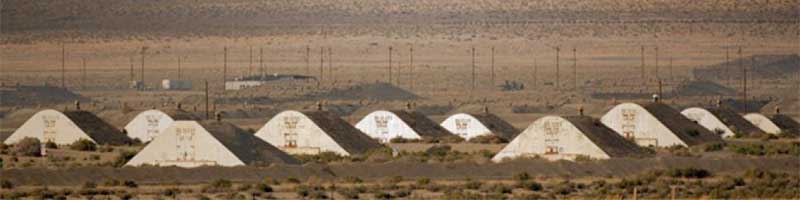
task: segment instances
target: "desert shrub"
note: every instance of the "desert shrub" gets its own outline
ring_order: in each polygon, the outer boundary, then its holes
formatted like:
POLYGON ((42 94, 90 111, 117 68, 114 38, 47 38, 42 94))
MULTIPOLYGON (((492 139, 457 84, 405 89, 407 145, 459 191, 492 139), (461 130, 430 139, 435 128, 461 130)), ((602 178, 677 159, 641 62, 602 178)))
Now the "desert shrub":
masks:
POLYGON ((451 191, 446 191, 442 197, 442 199, 491 199, 484 196, 478 193, 474 192, 459 190, 453 190, 451 191))
POLYGON ((14 185, 11 181, 7 180, 0 180, 0 188, 5 189, 13 189, 14 187, 14 185))
POLYGON ((97 149, 97 145, 93 142, 84 138, 82 138, 74 142, 70 145, 70 149, 72 150, 83 151, 94 151, 97 149))
POLYGON ((92 189, 96 188, 97 184, 91 181, 87 181, 86 183, 85 181, 82 187, 85 189, 92 189))
POLYGON ((125 187, 132 188, 137 188, 138 186, 138 185, 135 181, 131 180, 126 180, 122 182, 125 187))
POLYGON ((113 166, 118 167, 122 167, 136 155, 136 152, 130 151, 120 151, 116 157, 113 163, 113 166))
POLYGON ((683 131, 688 135, 694 137, 699 136, 700 134, 700 132, 698 130, 694 129, 690 129, 683 131))
POLYGON ((412 191, 411 191, 407 189, 402 189, 394 192, 393 195, 394 196, 398 198, 403 198, 407 197, 411 195, 412 191))
POLYGON ((443 157, 447 155, 451 150, 452 149, 451 146, 447 145, 434 145, 425 151, 425 153, 427 156, 436 157, 443 157))
POLYGON ((382 191, 381 191, 374 193, 373 196, 375 199, 391 199, 394 197, 390 194, 382 191))
POLYGON ((161 194, 164 196, 169 197, 173 197, 173 198, 181 192, 178 188, 168 188, 163 190, 162 190, 161 194))
POLYGON ((526 172, 518 172, 513 175, 513 180, 520 181, 518 182, 529 180, 531 178, 529 174, 526 172))
POLYGON ((318 163, 327 163, 340 161, 345 160, 345 157, 333 152, 329 152, 325 151, 315 155, 306 155, 308 154, 300 155, 296 155, 295 157, 303 163, 315 162, 318 163))
POLYGON ((527 181, 522 181, 518 183, 518 187, 532 191, 541 191, 543 188, 542 184, 539 183, 535 181, 529 180, 525 180, 527 181))
POLYGON ((558 184, 553 185, 552 188, 552 192, 559 195, 568 195, 577 191, 574 183, 567 181, 565 181, 558 184))
POLYGON ((224 189, 228 189, 232 187, 232 182, 226 179, 218 179, 214 181, 208 186, 215 188, 224 189))
POLYGON ((256 185, 256 190, 263 192, 270 193, 274 191, 272 187, 269 185, 264 183, 260 183, 256 185))
POLYGON ((390 138, 390 143, 420 143, 421 141, 422 140, 416 139, 408 139, 400 137, 396 137, 391 139, 390 138))
POLYGON ((293 177, 288 177, 286 181, 287 183, 298 184, 300 183, 300 179, 299 181, 298 179, 293 177))
POLYGON ((665 174, 668 176, 675 178, 705 178, 711 176, 711 174, 708 170, 696 168, 678 168, 676 169, 671 169, 666 171, 665 174))
POLYGON ((785 155, 800 156, 800 142, 792 142, 790 143, 780 143, 758 144, 730 145, 732 151, 739 154, 748 155, 760 156, 769 155, 785 155))
POLYGON ((419 185, 427 185, 431 183, 431 180, 429 178, 423 177, 424 178, 420 178, 416 180, 416 184, 419 185))
POLYGON ((507 143, 508 141, 494 134, 488 134, 486 135, 482 135, 474 137, 469 139, 468 142, 472 143, 485 144, 496 144, 507 143))
POLYGON ((117 186, 121 185, 121 182, 119 180, 115 179, 106 179, 103 183, 104 186, 108 186, 110 187, 117 186))
POLYGON ((449 135, 441 137, 438 140, 439 143, 460 143, 465 141, 464 138, 454 135, 449 135))
POLYGON ((109 145, 102 145, 104 146, 100 146, 97 150, 97 151, 106 153, 108 152, 112 152, 114 151, 114 147, 109 145))
POLYGON ((710 143, 712 144, 707 144, 703 145, 703 151, 707 152, 711 152, 723 150, 725 146, 725 144, 723 143, 710 143))
POLYGON ((358 177, 352 176, 346 176, 342 178, 342 181, 346 183, 361 183, 364 181, 358 177))
POLYGON ((395 184, 402 182, 404 179, 404 177, 403 176, 394 176, 390 178, 386 181, 388 182, 386 183, 395 184))
POLYGON ((359 195, 363 192, 357 189, 353 188, 344 188, 336 190, 336 194, 337 193, 347 199, 359 199, 359 195))
POLYGON ((26 137, 21 140, 15 145, 14 146, 14 151, 17 155, 26 156, 41 156, 41 144, 39 140, 35 138, 26 137))
POLYGON ((94 155, 90 155, 89 158, 89 159, 94 161, 99 160, 100 160, 100 155, 92 154, 94 155))
POLYGON ((511 187, 501 184, 492 184, 481 188, 481 191, 485 193, 504 194, 508 194, 512 193, 513 189, 511 187))
POLYGON ((579 162, 586 162, 596 160, 587 155, 576 155, 575 159, 574 160, 574 161, 579 162))
POLYGON ((52 141, 46 141, 45 143, 45 147, 51 149, 57 149, 58 147, 56 143, 52 141))
POLYGON ((473 180, 467 180, 467 181, 464 185, 463 184, 464 188, 475 190, 480 189, 483 184, 481 182, 473 180))
POLYGON ((296 194, 302 197, 306 197, 312 199, 326 199, 328 198, 324 191, 324 188, 320 186, 315 186, 299 185, 295 187, 295 190, 296 194))

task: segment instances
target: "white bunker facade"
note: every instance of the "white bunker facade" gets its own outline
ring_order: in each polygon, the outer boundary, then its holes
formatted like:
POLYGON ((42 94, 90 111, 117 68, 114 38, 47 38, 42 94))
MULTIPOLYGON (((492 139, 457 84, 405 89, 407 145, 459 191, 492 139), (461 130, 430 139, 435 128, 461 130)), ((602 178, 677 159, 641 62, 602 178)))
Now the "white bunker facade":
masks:
POLYGON ((50 109, 38 111, 8 137, 4 142, 6 144, 14 144, 27 137, 35 138, 42 142, 52 142, 58 145, 68 145, 81 139, 85 139, 98 144, 107 144, 118 145, 130 143, 130 139, 117 129, 90 112, 78 110, 61 112, 50 109))
POLYGON ((773 123, 771 119, 759 113, 750 113, 745 115, 742 117, 763 131, 770 134, 781 134, 782 131, 780 127, 779 127, 774 123, 773 123))
POLYGON ((495 162, 522 157, 539 157, 550 160, 573 160, 579 156, 585 156, 594 159, 607 159, 617 157, 641 157, 650 155, 646 150, 627 140, 604 125, 594 118, 583 116, 570 116, 566 117, 552 116, 546 116, 535 121, 491 159, 495 162))
POLYGON ((330 112, 322 111, 301 112, 292 110, 288 110, 280 113, 271 118, 261 129, 256 132, 255 136, 269 143, 290 154, 318 154, 324 152, 332 152, 343 156, 347 156, 365 153, 370 150, 383 147, 375 140, 369 137, 342 119, 330 112))
POLYGON ((199 117, 185 111, 179 109, 169 110, 160 110, 152 109, 141 112, 134 117, 125 125, 124 130, 127 135, 132 139, 138 139, 142 142, 149 142, 171 125, 171 123, 177 120, 202 120, 199 117))
POLYGON ((691 107, 683 110, 681 113, 688 118, 724 138, 728 138, 733 137, 739 134, 742 136, 755 136, 764 134, 764 132, 746 120, 740 115, 733 110, 722 107, 710 108, 691 107))
POLYGON ((494 114, 488 113, 475 114, 459 113, 450 116, 440 124, 443 128, 454 134, 467 140, 480 136, 495 135, 507 141, 511 141, 519 132, 514 126, 494 114))
POLYGON ((453 135, 448 131, 422 114, 417 112, 378 110, 367 115, 354 126, 372 138, 378 139, 382 143, 387 143, 396 138, 410 139, 439 138, 453 135))
POLYGON ((721 138, 707 129, 688 119, 679 112, 671 107, 662 103, 653 102, 644 104, 628 103, 623 103, 614 107, 599 119, 605 125, 617 133, 641 146, 645 146, 668 147, 677 145, 684 146, 691 146, 706 143, 722 142, 721 138))
POLYGON ((140 166, 144 165, 159 166, 173 166, 189 168, 203 166, 240 166, 244 165, 265 166, 272 164, 299 164, 299 161, 269 144, 255 137, 251 134, 229 123, 218 121, 175 121, 163 133, 156 137, 127 163, 126 166, 140 166))

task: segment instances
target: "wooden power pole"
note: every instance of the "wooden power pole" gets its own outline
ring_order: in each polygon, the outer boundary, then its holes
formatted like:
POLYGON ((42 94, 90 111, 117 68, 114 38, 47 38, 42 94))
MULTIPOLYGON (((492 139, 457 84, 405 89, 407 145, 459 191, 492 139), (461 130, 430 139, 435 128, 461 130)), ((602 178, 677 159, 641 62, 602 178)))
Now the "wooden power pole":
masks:
POLYGON ((388 51, 389 49, 388 66, 388 73, 389 71, 388 78, 388 82, 390 85, 393 84, 392 66, 392 53, 393 49, 390 45, 388 51))
POLYGON ((475 56, 475 49, 473 46, 471 50, 472 58, 472 88, 470 89, 474 90, 476 86, 476 80, 475 82, 476 77, 476 73, 475 56))
POLYGON ((414 67, 413 62, 414 60, 413 47, 412 45, 409 49, 410 62, 409 63, 409 68, 411 79, 410 88, 412 91, 413 92, 415 84, 414 67))
POLYGON ((61 65, 62 69, 61 70, 61 87, 65 89, 66 89, 65 78, 65 54, 66 56, 65 49, 65 45, 66 44, 62 43, 62 56, 61 65))
POLYGON ((577 61, 576 48, 573 48, 573 64, 574 82, 574 86, 575 90, 578 90, 579 81, 578 78, 577 61))
POLYGON ((495 81, 495 48, 493 45, 491 48, 491 79, 490 88, 493 89, 496 82, 495 81))
POLYGON ((556 47, 556 87, 557 89, 560 88, 560 52, 560 47, 556 47))

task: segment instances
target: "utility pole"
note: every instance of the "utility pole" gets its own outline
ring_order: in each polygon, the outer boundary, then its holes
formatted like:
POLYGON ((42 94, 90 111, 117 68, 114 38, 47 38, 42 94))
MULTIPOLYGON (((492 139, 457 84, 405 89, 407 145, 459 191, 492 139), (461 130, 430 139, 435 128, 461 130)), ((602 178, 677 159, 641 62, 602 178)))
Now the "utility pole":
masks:
POLYGON ((475 82, 476 74, 475 56, 475 49, 473 46, 471 50, 472 56, 472 90, 474 90, 476 86, 476 80, 475 82))
POLYGON ((332 83, 335 82, 335 78, 333 72, 333 65, 332 52, 332 48, 330 47, 328 47, 328 56, 329 60, 328 64, 329 72, 329 78, 332 83))
POLYGON ((249 63, 247 76, 249 77, 252 76, 253 60, 253 49, 251 45, 249 48, 249 63))
POLYGON ((392 46, 389 46, 389 55, 388 64, 389 74, 388 78, 389 78, 388 82, 390 85, 393 84, 392 71, 392 53, 393 49, 392 46))
POLYGON ((133 83, 135 78, 134 71, 134 58, 133 56, 129 56, 130 72, 130 77, 129 79, 130 83, 133 83))
POLYGON ((205 115, 206 119, 209 119, 209 97, 208 82, 206 79, 204 82, 205 88, 204 86, 205 94, 205 115))
POLYGON ((308 46, 306 46, 306 74, 307 76, 311 76, 310 61, 310 54, 311 48, 308 46))
POLYGON ((560 68, 559 64, 560 58, 560 47, 556 47, 556 87, 557 89, 560 88, 560 68))
POLYGON ((644 52, 645 48, 643 44, 641 47, 641 73, 642 85, 646 85, 645 72, 645 61, 644 52))
POLYGON ((62 60, 61 64, 62 68, 61 72, 61 87, 65 89, 66 89, 65 78, 65 54, 66 56, 65 49, 65 45, 66 44, 62 43, 62 60))
POLYGON ((142 49, 141 54, 141 86, 140 90, 142 90, 146 89, 144 74, 145 58, 145 51, 146 50, 142 49))
POLYGON ((747 110, 747 103, 746 78, 746 70, 743 63, 744 58, 742 56, 742 49, 740 46, 738 49, 739 65, 743 72, 742 83, 743 94, 742 98, 744 107, 745 114, 747 110))
POLYGON ((319 77, 320 77, 317 83, 317 88, 319 89, 321 86, 321 82, 323 81, 324 71, 324 47, 320 47, 320 58, 319 73, 319 77))
POLYGON ((673 66, 673 58, 671 54, 669 61, 669 73, 670 81, 674 81, 673 66))
POLYGON ((494 88, 495 80, 495 48, 493 45, 491 48, 491 79, 490 88, 492 89, 494 88))
POLYGON ((533 61, 533 85, 534 87, 538 86, 538 66, 536 58, 534 56, 533 61))
POLYGON ((178 56, 178 66, 177 70, 178 76, 177 74, 178 80, 181 80, 181 56, 178 56))
POLYGON ((655 47, 655 76, 657 80, 660 80, 659 65, 659 48, 657 47, 655 47))
POLYGON ((265 73, 263 59, 263 47, 260 47, 259 52, 259 65, 262 82, 265 78, 265 73))
POLYGON ((573 48, 573 63, 574 81, 574 86, 577 91, 578 89, 579 82, 578 79, 577 60, 576 52, 576 48, 573 48))
POLYGON ((224 94, 225 87, 227 76, 227 59, 228 49, 226 45, 224 48, 223 66, 223 76, 222 80, 223 86, 223 96, 224 94))
POLYGON ((411 79, 410 88, 412 91, 413 92, 415 84, 414 67, 413 63, 414 59, 413 54, 413 47, 412 45, 409 49, 410 60, 409 65, 411 79))
POLYGON ((726 46, 725 51, 726 56, 725 65, 725 69, 726 83, 729 87, 731 84, 731 78, 729 70, 730 64, 729 49, 731 48, 728 46, 726 46))
POLYGON ((82 87, 85 91, 86 87, 87 89, 86 84, 87 78, 86 63, 86 59, 84 56, 82 59, 82 87))

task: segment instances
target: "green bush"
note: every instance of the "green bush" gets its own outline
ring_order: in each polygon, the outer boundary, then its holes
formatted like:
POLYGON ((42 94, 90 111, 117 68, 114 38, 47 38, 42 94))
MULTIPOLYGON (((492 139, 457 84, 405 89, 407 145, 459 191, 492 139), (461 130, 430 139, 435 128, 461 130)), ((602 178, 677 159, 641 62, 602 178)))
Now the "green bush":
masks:
POLYGON ((135 181, 131 180, 125 180, 123 183, 124 186, 130 188, 137 188, 138 186, 138 185, 135 181))
POLYGON ((513 175, 513 179, 520 182, 522 181, 526 181, 530 179, 531 178, 529 174, 526 172, 518 172, 520 173, 516 173, 513 175))
POLYGON ((325 151, 327 152, 322 152, 318 154, 312 155, 305 154, 301 155, 296 155, 295 157, 303 163, 315 162, 318 163, 324 163, 322 164, 345 160, 346 158, 336 153, 333 152, 329 152, 325 151))
POLYGON ((116 167, 122 167, 136 155, 136 152, 130 151, 120 151, 116 157, 115 158, 113 165, 116 167))
POLYGON ((272 187, 269 185, 264 183, 260 183, 256 185, 256 189, 261 192, 263 192, 270 193, 274 191, 272 187))
POLYGON ((299 184, 300 182, 301 181, 296 178, 290 177, 291 178, 287 178, 286 182, 289 183, 295 184, 299 184))
POLYGON ((705 178, 711 176, 711 174, 708 170, 696 168, 680 168, 678 169, 671 169, 666 171, 666 175, 667 175, 674 178, 705 178))
POLYGON ((21 140, 15 145, 14 146, 14 151, 17 155, 26 156, 41 156, 41 148, 42 146, 39 140, 35 138, 27 137, 21 140))
POLYGON ((56 149, 58 148, 57 144, 52 141, 46 141, 45 143, 45 147, 51 149, 56 149))
POLYGON ((428 178, 420 178, 416 180, 416 184, 419 185, 427 185, 431 183, 431 180, 428 178))
POLYGON ((408 139, 399 137, 395 137, 395 138, 390 139, 390 143, 418 143, 423 142, 419 139, 408 139))
POLYGON ((519 188, 528 189, 526 190, 535 191, 541 191, 543 188, 542 184, 539 183, 535 181, 529 180, 525 181, 521 181, 519 184, 519 188))
POLYGON ((70 145, 70 149, 72 150, 83 151, 94 151, 97 149, 97 145, 93 142, 84 138, 82 138, 74 142, 70 145))
POLYGON ((95 185, 97 184, 91 181, 86 181, 88 182, 84 182, 83 187, 85 189, 92 189, 96 188, 97 185, 95 185))
POLYGON ((439 143, 460 143, 465 141, 464 138, 454 135, 449 135, 441 137, 438 140, 439 143))
POLYGON ((14 184, 11 182, 7 180, 0 180, 0 188, 5 189, 12 189, 14 188, 14 184))
POLYGON ((467 141, 471 143, 486 144, 498 144, 507 143, 508 141, 494 134, 489 134, 485 135, 482 135, 471 138, 467 141))
POLYGON ((481 182, 473 180, 466 180, 468 181, 464 184, 464 188, 474 190, 480 189, 483 184, 481 182))

